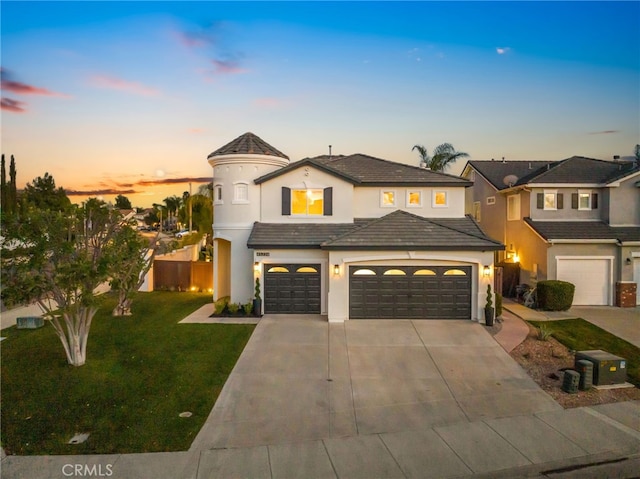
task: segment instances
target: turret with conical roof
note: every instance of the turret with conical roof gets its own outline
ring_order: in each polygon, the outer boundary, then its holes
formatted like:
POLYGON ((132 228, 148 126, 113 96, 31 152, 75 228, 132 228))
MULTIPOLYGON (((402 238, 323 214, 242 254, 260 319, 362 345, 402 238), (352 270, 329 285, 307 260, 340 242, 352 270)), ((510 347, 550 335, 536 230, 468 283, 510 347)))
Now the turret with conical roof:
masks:
POLYGON ((289 165, 289 157, 253 133, 247 132, 209 154, 207 160, 213 169, 214 205, 214 299, 230 295, 233 302, 245 302, 253 296, 253 257, 251 251, 247 249, 246 244, 254 222, 260 221, 261 208, 260 185, 254 184, 254 179, 289 165), (234 271, 229 270, 231 257, 233 257, 234 271))

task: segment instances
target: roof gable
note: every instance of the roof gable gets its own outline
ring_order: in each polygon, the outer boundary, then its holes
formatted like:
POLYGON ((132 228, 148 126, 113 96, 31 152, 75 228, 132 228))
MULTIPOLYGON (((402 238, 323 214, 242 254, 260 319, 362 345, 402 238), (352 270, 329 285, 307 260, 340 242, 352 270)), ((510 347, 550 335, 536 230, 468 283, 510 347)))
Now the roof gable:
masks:
POLYGON ((359 153, 346 156, 341 155, 335 156, 321 156, 313 158, 306 158, 254 180, 257 185, 300 167, 311 165, 337 177, 341 178, 355 185, 372 186, 392 185, 423 186, 435 185, 440 186, 455 186, 466 187, 473 184, 467 180, 460 177, 413 166, 381 159, 359 153))

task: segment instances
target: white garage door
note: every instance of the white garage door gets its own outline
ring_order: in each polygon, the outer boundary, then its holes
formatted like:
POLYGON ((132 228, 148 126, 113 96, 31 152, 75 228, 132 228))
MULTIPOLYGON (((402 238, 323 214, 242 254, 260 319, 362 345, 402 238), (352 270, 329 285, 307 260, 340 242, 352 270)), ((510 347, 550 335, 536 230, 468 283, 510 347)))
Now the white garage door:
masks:
POLYGON ((611 271, 611 259, 607 258, 587 258, 578 257, 574 258, 557 258, 557 279, 575 284, 575 291, 573 305, 610 305, 611 271))

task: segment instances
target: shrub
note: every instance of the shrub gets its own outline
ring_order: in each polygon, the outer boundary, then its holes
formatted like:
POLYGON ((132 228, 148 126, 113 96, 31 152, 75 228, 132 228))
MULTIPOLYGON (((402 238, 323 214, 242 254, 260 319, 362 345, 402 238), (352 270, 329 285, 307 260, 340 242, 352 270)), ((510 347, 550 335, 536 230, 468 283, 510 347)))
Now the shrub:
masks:
POLYGON ((230 314, 236 314, 238 311, 240 307, 240 305, 236 303, 231 303, 227 306, 230 314))
POLYGON ((242 307, 246 315, 250 315, 252 313, 253 309, 253 305, 251 301, 249 301, 249 302, 243 305, 242 307))
POLYGON ((223 297, 218 299, 214 304, 214 313, 217 314, 222 314, 227 306, 230 298, 227 296, 228 297, 223 297))
POLYGON ((537 282, 537 300, 539 309, 554 311, 566 311, 571 307, 574 295, 575 287, 572 283, 556 280, 547 280, 537 282))
POLYGON ((491 308, 493 307, 492 296, 492 295, 491 284, 487 285, 487 297, 486 302, 485 309, 491 308))
POLYGON ((503 298, 501 294, 497 293, 496 293, 495 297, 496 307, 496 316, 498 319, 501 315, 502 313, 502 302, 503 298))
POLYGON ((549 337, 553 336, 552 335, 552 331, 551 331, 544 325, 540 325, 538 332, 537 339, 541 341, 548 341, 549 337))

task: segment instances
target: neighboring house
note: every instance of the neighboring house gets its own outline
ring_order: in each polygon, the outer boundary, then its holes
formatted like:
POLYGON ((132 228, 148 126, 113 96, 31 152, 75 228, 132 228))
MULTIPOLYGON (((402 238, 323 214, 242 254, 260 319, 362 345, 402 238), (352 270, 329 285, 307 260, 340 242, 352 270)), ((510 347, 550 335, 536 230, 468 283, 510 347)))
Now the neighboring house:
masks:
MULTIPOLYGON (((506 251, 498 253, 497 261, 521 262, 521 283, 534 284, 537 280, 554 279, 569 281, 576 286, 573 305, 615 305, 615 290, 631 282, 640 283, 640 166, 633 162, 605 161, 575 156, 558 162, 524 161, 468 161, 461 176, 475 183, 467 192, 467 211, 471 213, 489 236, 506 244, 506 251)), ((640 305, 640 293, 636 301, 640 305)))
POLYGON ((485 305, 487 284, 493 281, 493 253, 504 248, 502 244, 487 237, 473 219, 464 212, 465 190, 472 183, 458 177, 360 154, 308 158, 291 163, 287 156, 250 132, 209 154, 208 160, 213 169, 214 207, 214 299, 230 296, 232 301, 245 303, 253 298, 255 278, 260 278, 264 313, 313 313, 327 315, 329 321, 365 318, 480 319, 485 305))

